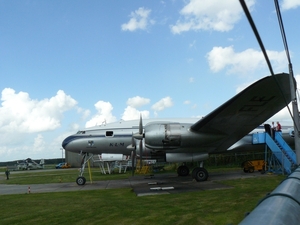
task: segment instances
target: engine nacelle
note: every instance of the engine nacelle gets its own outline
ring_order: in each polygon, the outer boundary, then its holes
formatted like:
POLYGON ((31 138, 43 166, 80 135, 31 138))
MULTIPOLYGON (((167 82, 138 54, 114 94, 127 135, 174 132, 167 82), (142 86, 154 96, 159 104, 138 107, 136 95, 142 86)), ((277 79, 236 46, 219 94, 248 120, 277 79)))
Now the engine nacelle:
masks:
POLYGON ((136 149, 136 153, 139 158, 140 156, 141 152, 142 154, 142 158, 145 159, 151 159, 151 157, 153 150, 146 147, 145 144, 145 139, 141 140, 142 141, 138 140, 135 140, 136 149), (142 149, 139 148, 141 147, 142 149))
POLYGON ((166 162, 173 162, 171 163, 178 162, 190 162, 203 161, 209 158, 209 154, 207 153, 167 153, 166 156, 166 162))
POLYGON ((181 146, 181 125, 178 123, 161 122, 159 123, 150 123, 146 125, 144 129, 145 137, 145 145, 147 148, 159 150, 165 150, 177 148, 181 146))

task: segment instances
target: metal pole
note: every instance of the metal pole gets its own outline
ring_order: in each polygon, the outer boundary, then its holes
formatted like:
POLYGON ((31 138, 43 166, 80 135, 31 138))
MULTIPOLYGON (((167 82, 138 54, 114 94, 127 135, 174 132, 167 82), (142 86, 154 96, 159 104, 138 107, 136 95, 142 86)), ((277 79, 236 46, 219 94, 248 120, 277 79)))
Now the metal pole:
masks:
POLYGON ((294 125, 294 136, 295 148, 297 163, 297 165, 300 165, 300 139, 299 124, 300 126, 299 119, 299 111, 297 103, 296 93, 296 89, 294 79, 292 67, 292 64, 289 64, 290 85, 291 89, 292 105, 293 112, 293 116, 294 120, 293 119, 294 125))

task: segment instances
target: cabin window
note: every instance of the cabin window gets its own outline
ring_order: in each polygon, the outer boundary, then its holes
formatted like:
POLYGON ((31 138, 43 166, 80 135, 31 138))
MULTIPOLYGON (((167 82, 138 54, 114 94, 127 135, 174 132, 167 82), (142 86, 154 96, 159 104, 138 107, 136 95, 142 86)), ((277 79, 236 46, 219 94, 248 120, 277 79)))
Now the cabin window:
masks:
POLYGON ((85 134, 85 131, 78 131, 77 134, 85 134))
POLYGON ((112 136, 113 136, 113 131, 106 131, 106 135, 107 137, 112 136))

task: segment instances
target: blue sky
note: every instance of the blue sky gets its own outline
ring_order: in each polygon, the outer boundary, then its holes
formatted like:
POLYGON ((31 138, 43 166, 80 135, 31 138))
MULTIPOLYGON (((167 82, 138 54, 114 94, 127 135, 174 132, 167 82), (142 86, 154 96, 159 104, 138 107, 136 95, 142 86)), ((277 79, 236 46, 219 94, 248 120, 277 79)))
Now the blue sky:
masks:
MULTIPOLYGON (((189 117, 200 117, 207 114, 232 97, 238 92, 253 82, 270 74, 258 44, 238 0, 196 0, 148 1, 141 0, 115 1, 78 1, 74 0, 56 1, 40 1, 36 0, 18 1, 10 1, 0 0, 0 88, 1 94, 0 117, 0 161, 30 158, 36 159, 61 157, 61 142, 67 136, 76 132, 81 128, 92 126, 105 122, 112 122, 122 119, 126 120, 139 118, 140 112, 144 118, 189 117)), ((269 55, 275 73, 288 72, 287 62, 279 29, 273 1, 246 0, 269 55)), ((292 59, 295 78, 299 76, 299 25, 294 21, 300 21, 300 0, 285 0, 279 2, 292 59)), ((281 121, 290 120, 286 112, 281 112, 272 119, 281 121)))

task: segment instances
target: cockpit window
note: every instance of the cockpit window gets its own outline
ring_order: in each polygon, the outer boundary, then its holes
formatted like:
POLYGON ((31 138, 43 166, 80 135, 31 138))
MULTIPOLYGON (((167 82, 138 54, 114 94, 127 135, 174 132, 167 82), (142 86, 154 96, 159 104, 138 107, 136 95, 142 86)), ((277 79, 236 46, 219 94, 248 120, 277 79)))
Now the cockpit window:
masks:
POLYGON ((106 136, 113 136, 113 131, 106 131, 106 136))
POLYGON ((85 131, 78 131, 77 134, 85 134, 85 131))

